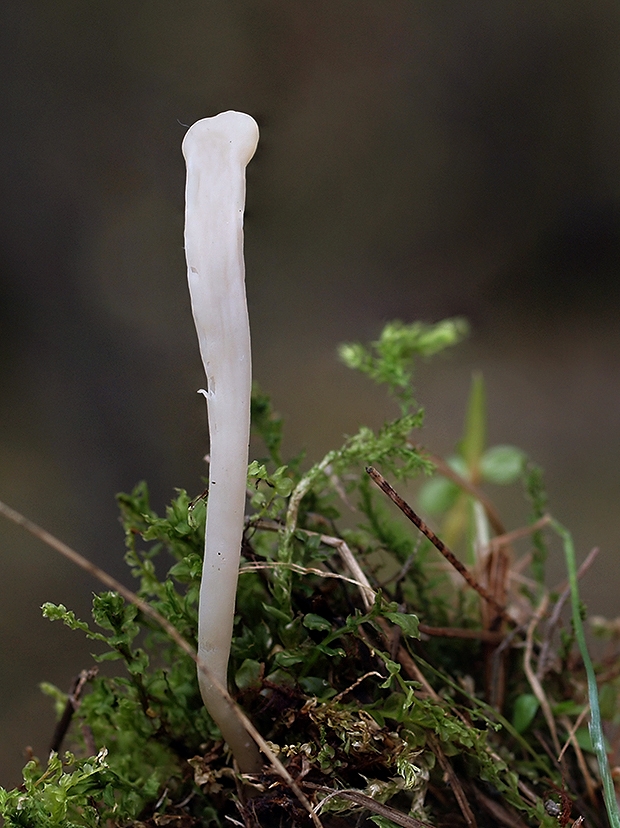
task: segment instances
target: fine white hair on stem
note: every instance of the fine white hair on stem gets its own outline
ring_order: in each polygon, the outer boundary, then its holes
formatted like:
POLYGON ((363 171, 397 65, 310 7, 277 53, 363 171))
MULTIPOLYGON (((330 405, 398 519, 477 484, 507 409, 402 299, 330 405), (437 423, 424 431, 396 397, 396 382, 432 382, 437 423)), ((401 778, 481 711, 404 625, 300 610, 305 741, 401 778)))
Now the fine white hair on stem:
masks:
MULTIPOLYGON (((227 669, 230 651, 244 516, 250 419, 251 375, 250 335, 245 288, 245 271, 243 253, 243 220, 245 201, 245 168, 256 150, 259 129, 252 116, 231 111, 198 121, 187 132, 182 147, 187 166, 185 244, 191 305, 207 380, 207 401, 210 443, 209 488, 207 507, 205 550, 199 605, 198 654, 222 687, 227 685, 227 669)), ((262 765, 256 745, 204 674, 199 672, 199 682, 203 700, 243 772, 256 772, 262 765)))

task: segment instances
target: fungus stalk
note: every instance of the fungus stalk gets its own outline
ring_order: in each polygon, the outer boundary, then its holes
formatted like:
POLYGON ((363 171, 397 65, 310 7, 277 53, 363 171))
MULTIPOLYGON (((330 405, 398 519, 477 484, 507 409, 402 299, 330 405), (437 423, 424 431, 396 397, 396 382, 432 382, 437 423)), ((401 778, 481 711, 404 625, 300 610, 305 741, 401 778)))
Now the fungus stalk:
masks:
MULTIPOLYGON (((187 168, 185 232, 185 245, 192 310, 207 380, 206 396, 210 439, 210 454, 205 551, 199 602, 198 657, 221 687, 227 687, 227 669, 230 651, 244 516, 250 421, 251 372, 250 333, 246 299, 243 248, 243 219, 245 199, 245 168, 256 150, 259 128, 249 115, 231 111, 196 122, 188 131, 182 145, 187 168)), ((222 732, 242 772, 257 772, 262 765, 257 747, 209 678, 199 669, 199 685, 206 708, 222 732)))

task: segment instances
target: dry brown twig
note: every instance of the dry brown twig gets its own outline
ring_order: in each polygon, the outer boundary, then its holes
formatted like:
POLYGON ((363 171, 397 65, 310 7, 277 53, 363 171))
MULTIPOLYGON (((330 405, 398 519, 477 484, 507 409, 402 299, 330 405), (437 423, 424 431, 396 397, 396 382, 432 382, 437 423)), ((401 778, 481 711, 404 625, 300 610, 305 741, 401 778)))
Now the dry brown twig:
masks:
POLYGON ((437 737, 434 734, 429 736, 429 743, 432 749, 435 754, 460 808, 468 828, 477 828, 477 824, 462 786, 454 770, 442 749, 437 737))
POLYGON ((526 645, 523 663, 525 673, 534 694, 539 703, 551 735, 556 755, 560 754, 561 750, 554 719, 549 702, 543 688, 532 667, 533 639, 535 630, 547 610, 549 598, 545 593, 528 626, 526 634, 526 645))
POLYGON ((314 809, 318 811, 334 798, 340 798, 348 800, 359 806, 376 814, 385 817, 403 828, 434 828, 430 824, 407 815, 391 807, 378 802, 370 797, 354 789, 347 789, 337 790, 322 786, 308 784, 308 787, 327 794, 314 809))
POLYGON ((499 825, 500 823, 507 828, 527 828, 526 824, 515 814, 510 812, 502 806, 495 800, 481 792, 477 786, 473 786, 474 793, 478 801, 497 822, 499 825))
POLYGON ((510 545, 516 541, 529 536, 549 525, 551 519, 549 515, 544 515, 540 519, 529 525, 497 536, 491 539, 488 544, 488 550, 491 551, 510 545))
POLYGON ((469 570, 443 542, 419 517, 404 499, 398 494, 384 477, 374 467, 367 467, 366 471, 379 488, 392 500, 403 513, 431 542, 436 548, 461 575, 472 588, 495 610, 497 614, 510 623, 515 624, 514 619, 509 615, 504 607, 499 604, 493 595, 475 579, 469 570))
POLYGON ((322 578, 340 580, 362 588, 364 586, 361 582, 341 574, 318 568, 302 566, 293 562, 279 561, 253 561, 243 564, 239 569, 239 573, 242 574, 264 570, 285 569, 303 575, 315 575, 322 578))
POLYGON ((422 446, 414 444, 410 444, 412 448, 424 455, 436 468, 440 474, 453 482, 461 489, 469 494, 482 505, 490 525, 498 537, 504 535, 506 531, 500 516, 494 505, 479 488, 452 469, 446 461, 442 458, 430 452, 422 446))
MULTIPOLYGON (((71 722, 74 714, 79 707, 83 691, 87 683, 92 681, 98 673, 98 668, 94 667, 87 670, 82 670, 78 676, 73 680, 67 699, 64 710, 55 728, 50 745, 49 753, 58 753, 71 722)), ((85 732, 84 737, 88 747, 93 755, 97 752, 90 732, 85 732)))
POLYGON ((596 785, 590 773, 582 750, 576 738, 576 732, 583 720, 590 710, 589 705, 586 706, 572 726, 567 716, 560 717, 560 723, 565 727, 568 732, 568 736, 564 746, 558 757, 558 762, 561 762, 563 756, 570 743, 573 747, 579 768, 583 777, 589 799, 592 806, 596 808, 597 803, 596 798, 596 785))

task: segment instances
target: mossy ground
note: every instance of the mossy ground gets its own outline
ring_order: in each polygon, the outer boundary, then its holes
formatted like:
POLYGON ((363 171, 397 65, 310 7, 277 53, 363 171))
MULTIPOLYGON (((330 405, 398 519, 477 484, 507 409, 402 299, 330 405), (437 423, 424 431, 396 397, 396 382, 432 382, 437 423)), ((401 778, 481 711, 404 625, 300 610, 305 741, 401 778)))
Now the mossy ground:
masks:
MULTIPOLYGON (((44 614, 84 633, 96 642, 96 662, 120 661, 120 670, 85 673, 71 698, 47 686, 64 718, 50 763, 29 762, 21 789, 0 792, 0 812, 7 827, 66 828, 81 826, 308 826, 312 818, 327 828, 375 823, 380 826, 558 826, 580 821, 601 828, 608 824, 602 793, 604 778, 586 727, 592 694, 575 629, 560 607, 572 598, 568 589, 545 586, 544 567, 550 528, 540 470, 515 448, 484 446, 484 385, 474 381, 462 440, 455 457, 445 461, 415 447, 415 431, 423 416, 411 393, 411 361, 455 342, 463 333, 462 323, 389 327, 370 349, 348 346, 342 357, 377 380, 386 383, 400 405, 400 416, 376 434, 365 428, 306 472, 299 458, 284 466, 280 453, 282 424, 258 392, 253 401, 253 422, 269 455, 249 468, 250 511, 244 536, 230 674, 230 691, 296 783, 297 793, 267 761, 263 773, 242 779, 201 702, 193 659, 152 618, 113 591, 94 597, 92 629, 65 608, 46 604, 44 614), (468 583, 389 502, 364 470, 371 463, 394 482, 428 474, 417 500, 467 568, 468 583), (525 491, 530 516, 522 531, 507 533, 489 495, 489 484, 515 485, 516 496, 525 491)), ((127 561, 138 584, 136 592, 188 642, 195 642, 205 509, 204 499, 180 491, 162 518, 151 509, 146 484, 118 498, 127 539, 127 561)), ((610 740, 617 720, 618 634, 613 625, 599 620, 599 629, 610 638, 609 654, 597 664, 600 704, 610 740)))

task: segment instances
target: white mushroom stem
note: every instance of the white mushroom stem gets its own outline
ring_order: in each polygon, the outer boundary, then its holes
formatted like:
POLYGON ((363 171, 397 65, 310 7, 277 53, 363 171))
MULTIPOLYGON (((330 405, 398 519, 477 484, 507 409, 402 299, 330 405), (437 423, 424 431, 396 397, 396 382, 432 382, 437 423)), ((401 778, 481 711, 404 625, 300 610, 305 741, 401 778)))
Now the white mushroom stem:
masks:
MULTIPOLYGON (((227 687, 227 671, 232 633, 244 515, 250 421, 251 373, 250 335, 245 288, 243 248, 243 219, 245 200, 245 168, 256 150, 259 127, 249 115, 231 111, 196 122, 187 133, 182 146, 187 167, 185 245, 191 303, 207 380, 207 401, 210 441, 209 490, 207 506, 205 552, 199 603, 198 656, 221 687, 227 687)), ((205 706, 220 729, 242 772, 256 772, 262 765, 256 745, 233 714, 213 683, 199 670, 199 683, 205 706)))

